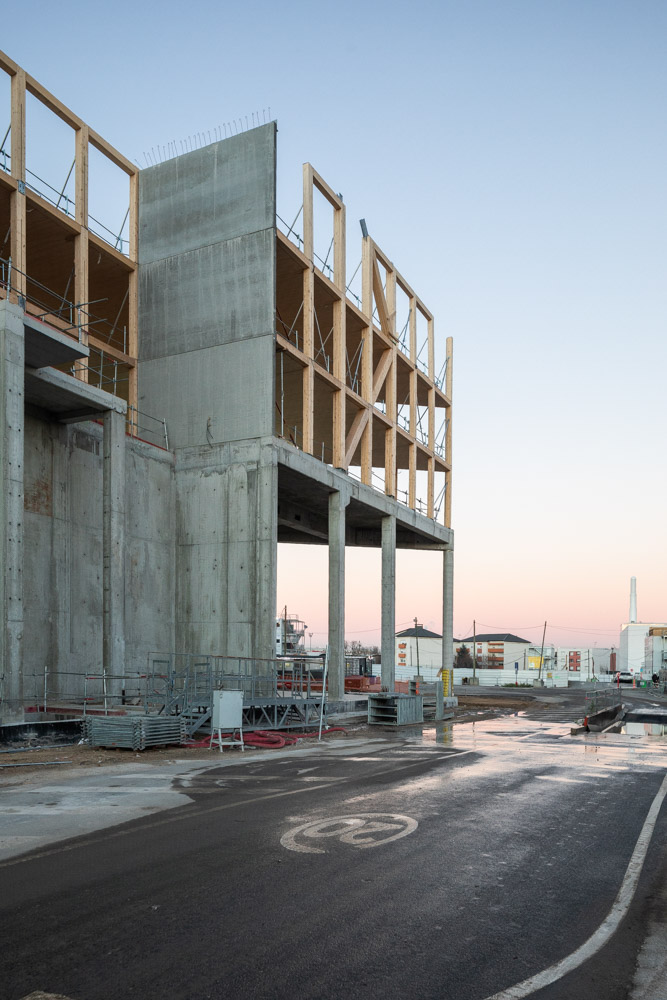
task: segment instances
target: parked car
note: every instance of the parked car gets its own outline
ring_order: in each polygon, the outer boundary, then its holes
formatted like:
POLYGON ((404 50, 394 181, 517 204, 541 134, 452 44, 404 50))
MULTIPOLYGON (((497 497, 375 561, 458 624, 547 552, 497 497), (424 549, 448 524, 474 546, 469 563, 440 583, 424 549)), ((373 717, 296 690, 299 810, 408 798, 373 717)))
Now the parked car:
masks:
POLYGON ((628 671, 622 671, 618 673, 618 678, 621 683, 626 683, 633 684, 633 674, 628 671))

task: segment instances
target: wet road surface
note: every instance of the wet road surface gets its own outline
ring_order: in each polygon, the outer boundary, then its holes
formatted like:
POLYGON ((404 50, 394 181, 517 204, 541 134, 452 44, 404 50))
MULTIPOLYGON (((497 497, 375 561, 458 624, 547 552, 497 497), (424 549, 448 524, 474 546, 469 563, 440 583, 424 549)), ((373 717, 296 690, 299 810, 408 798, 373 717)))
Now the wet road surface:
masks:
MULTIPOLYGON (((398 732, 380 731, 351 744, 344 740, 278 758, 256 757, 173 778, 171 790, 188 804, 8 859, 0 864, 3 970, 0 997, 15 1000, 37 989, 61 993, 76 1000, 113 1000, 130 996, 182 1000, 232 995, 254 998, 350 998, 485 1000, 527 979, 573 952, 600 927, 612 907, 652 803, 667 772, 667 744, 618 736, 569 737, 569 724, 519 715, 467 724, 434 726, 398 732)), ((664 993, 638 992, 637 957, 651 940, 654 957, 664 934, 667 808, 660 812, 627 914, 611 940, 573 972, 530 995, 546 1000, 592 998, 664 1000, 664 993)))

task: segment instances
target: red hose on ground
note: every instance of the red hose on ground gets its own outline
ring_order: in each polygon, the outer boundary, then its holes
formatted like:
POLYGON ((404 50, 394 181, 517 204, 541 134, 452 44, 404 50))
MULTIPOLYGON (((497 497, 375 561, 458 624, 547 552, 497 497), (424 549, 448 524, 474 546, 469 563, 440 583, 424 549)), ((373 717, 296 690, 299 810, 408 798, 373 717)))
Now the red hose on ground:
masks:
MULTIPOLYGON (((294 745, 301 739, 318 736, 320 730, 315 730, 299 734, 288 733, 273 731, 258 730, 243 734, 243 741, 245 745, 258 748, 279 749, 289 745, 294 745)), ((210 746, 211 738, 210 736, 200 741, 188 741, 184 746, 188 748, 202 748, 210 746)), ((323 734, 335 732, 347 732, 343 727, 330 727, 322 730, 323 734)), ((223 734, 224 735, 231 736, 231 734, 223 734)))

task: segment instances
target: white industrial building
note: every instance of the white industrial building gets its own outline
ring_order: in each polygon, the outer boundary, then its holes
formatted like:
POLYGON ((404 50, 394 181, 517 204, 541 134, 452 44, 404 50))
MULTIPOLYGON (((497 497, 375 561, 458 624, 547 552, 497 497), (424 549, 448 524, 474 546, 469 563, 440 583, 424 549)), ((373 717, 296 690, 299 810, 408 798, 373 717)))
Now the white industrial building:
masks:
POLYGON ((618 662, 618 670, 635 674, 643 672, 653 672, 645 661, 647 650, 647 640, 653 631, 656 638, 660 631, 667 628, 667 623, 645 623, 637 621, 637 609, 636 578, 632 577, 631 582, 629 622, 621 625, 618 662))
POLYGON ((645 640, 644 672, 648 674, 659 674, 660 671, 667 668, 667 626, 654 626, 650 628, 645 640))

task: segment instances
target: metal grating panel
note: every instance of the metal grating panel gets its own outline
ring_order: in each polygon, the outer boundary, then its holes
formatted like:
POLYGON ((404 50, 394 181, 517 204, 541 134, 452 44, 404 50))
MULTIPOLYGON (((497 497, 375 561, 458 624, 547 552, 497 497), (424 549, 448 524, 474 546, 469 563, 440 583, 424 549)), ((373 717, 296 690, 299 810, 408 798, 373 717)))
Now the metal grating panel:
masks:
POLYGON ((179 717, 128 716, 124 717, 89 717, 85 720, 84 733, 91 746, 143 750, 147 747, 169 744, 183 744, 187 737, 185 719, 179 717))

